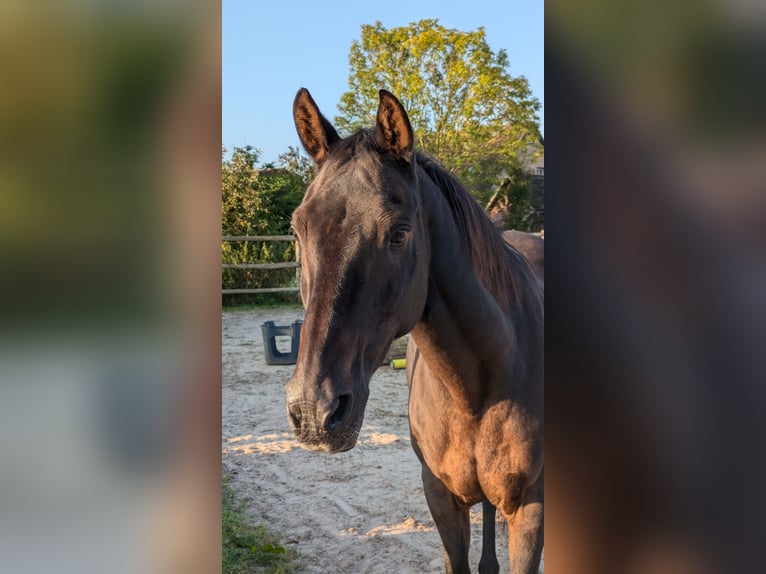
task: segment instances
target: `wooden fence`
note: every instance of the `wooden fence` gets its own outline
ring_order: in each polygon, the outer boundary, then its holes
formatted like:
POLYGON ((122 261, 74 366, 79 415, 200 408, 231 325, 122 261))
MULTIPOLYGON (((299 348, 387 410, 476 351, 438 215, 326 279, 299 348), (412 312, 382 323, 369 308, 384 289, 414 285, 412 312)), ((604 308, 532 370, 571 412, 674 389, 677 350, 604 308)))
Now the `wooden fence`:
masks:
MULTIPOLYGON (((296 276, 300 281, 300 249, 299 244, 296 244, 296 261, 292 262, 268 263, 254 263, 222 264, 222 269, 275 269, 296 268, 296 276)), ((295 241, 294 235, 272 236, 231 236, 227 235, 222 237, 222 241, 227 242, 243 241, 254 242, 287 241, 295 241)), ((222 289, 222 295, 233 294, 253 294, 268 293, 291 292, 299 292, 299 287, 279 287, 275 288, 235 289, 222 289)))

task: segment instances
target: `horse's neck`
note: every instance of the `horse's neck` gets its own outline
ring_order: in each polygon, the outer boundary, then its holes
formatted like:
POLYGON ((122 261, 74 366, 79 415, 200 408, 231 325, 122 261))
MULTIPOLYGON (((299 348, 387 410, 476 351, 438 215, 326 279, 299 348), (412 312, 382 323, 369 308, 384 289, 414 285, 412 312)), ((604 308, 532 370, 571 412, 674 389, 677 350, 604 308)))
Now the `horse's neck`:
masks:
POLYGON ((514 360, 518 336, 512 313, 502 307, 473 271, 468 250, 462 244, 462 238, 441 192, 437 190, 428 197, 432 214, 429 224, 431 236, 431 260, 428 297, 423 316, 411 333, 431 373, 451 387, 450 392, 456 400, 465 401, 469 408, 482 408, 478 403, 487 396, 485 385, 493 384, 492 377, 507 377, 514 368, 514 360))

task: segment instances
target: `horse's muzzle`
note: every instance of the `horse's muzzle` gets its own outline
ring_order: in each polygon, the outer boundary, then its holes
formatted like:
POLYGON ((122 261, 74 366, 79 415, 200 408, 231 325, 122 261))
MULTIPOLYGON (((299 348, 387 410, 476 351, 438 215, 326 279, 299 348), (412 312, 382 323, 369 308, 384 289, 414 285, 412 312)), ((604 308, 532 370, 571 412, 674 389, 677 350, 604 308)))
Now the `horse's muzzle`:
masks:
POLYGON ((354 402, 352 394, 342 394, 330 401, 322 397, 313 401, 308 401, 304 399, 288 400, 287 405, 288 419, 298 441, 305 448, 330 452, 339 452, 349 450, 355 446, 360 426, 353 424, 353 410, 354 402))

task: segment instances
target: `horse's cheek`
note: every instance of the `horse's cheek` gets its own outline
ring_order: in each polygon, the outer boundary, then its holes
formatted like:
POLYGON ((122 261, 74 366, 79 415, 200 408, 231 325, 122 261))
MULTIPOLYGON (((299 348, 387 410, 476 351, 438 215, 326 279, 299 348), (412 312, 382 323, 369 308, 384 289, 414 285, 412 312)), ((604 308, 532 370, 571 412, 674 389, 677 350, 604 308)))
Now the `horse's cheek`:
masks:
POLYGON ((417 305, 422 308, 425 304, 428 288, 428 264, 427 259, 422 252, 414 251, 412 259, 412 270, 410 275, 411 286, 409 290, 412 294, 411 297, 417 301, 417 305))
POLYGON ((396 307, 399 315, 400 331, 408 332, 421 317, 427 294, 427 268, 413 255, 399 275, 397 285, 396 307))

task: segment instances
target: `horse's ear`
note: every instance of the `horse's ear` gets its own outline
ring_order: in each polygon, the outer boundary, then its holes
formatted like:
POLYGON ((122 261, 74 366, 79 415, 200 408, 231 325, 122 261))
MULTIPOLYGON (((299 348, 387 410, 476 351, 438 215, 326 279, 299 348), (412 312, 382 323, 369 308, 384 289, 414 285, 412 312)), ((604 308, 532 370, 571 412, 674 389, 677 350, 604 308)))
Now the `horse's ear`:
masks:
POLYGON ((377 116, 377 125, 376 136, 379 146, 400 156, 410 162, 412 156, 414 141, 412 128, 407 114, 403 106, 395 96, 386 90, 379 90, 380 101, 377 116))
POLYGON ((293 106, 293 115, 297 133, 304 148, 316 163, 320 163, 325 157, 330 146, 340 139, 335 129, 325 117, 320 113, 319 109, 306 88, 301 88, 296 95, 293 106))

